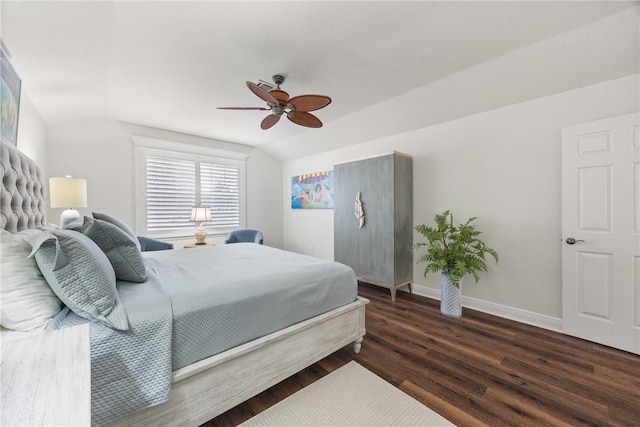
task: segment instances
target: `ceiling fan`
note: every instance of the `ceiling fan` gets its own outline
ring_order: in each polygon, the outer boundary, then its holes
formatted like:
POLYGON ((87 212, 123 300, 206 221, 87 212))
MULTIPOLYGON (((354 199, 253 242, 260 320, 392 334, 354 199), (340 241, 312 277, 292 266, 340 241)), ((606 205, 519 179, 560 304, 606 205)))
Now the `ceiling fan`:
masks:
POLYGON ((287 118, 294 123, 305 127, 318 128, 322 127, 322 122, 315 116, 309 112, 321 109, 331 103, 331 98, 323 95, 302 95, 290 98, 287 92, 280 89, 280 85, 284 82, 285 76, 277 74, 272 77, 277 87, 269 91, 254 83, 249 81, 246 82, 247 87, 256 95, 267 103, 268 107, 218 107, 218 109, 237 110, 263 110, 272 112, 261 123, 261 128, 265 130, 270 128, 278 122, 283 114, 286 114, 287 118))

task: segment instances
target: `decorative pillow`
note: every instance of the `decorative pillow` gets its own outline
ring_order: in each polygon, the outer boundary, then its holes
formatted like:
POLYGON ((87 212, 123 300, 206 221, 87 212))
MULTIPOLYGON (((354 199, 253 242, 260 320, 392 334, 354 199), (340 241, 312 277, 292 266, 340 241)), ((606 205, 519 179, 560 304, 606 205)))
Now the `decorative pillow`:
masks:
POLYGON ((130 236, 134 241, 139 251, 140 249, 140 244, 134 231, 126 224, 120 220, 107 214, 93 212, 92 214, 95 219, 99 219, 110 223, 118 227, 130 236))
POLYGON ((114 270, 116 277, 121 280, 141 283, 146 281, 146 271, 142 256, 136 245, 134 240, 120 228, 108 222, 102 220, 84 217, 84 222, 75 230, 81 232, 95 242, 98 246, 106 255, 114 270))
POLYGON ((32 238, 43 232, 39 230, 32 229, 13 234, 0 229, 0 251, 1 255, 0 276, 0 323, 4 328, 20 331, 29 331, 45 329, 51 319, 57 315, 61 309, 61 303, 43 277, 34 259, 27 258, 32 249, 30 242, 32 238))
POLYGON ((128 330, 129 326, 127 314, 119 299, 116 289, 116 280, 114 272, 106 256, 93 241, 81 233, 70 230, 56 230, 49 232, 44 232, 33 240, 33 249, 30 256, 34 256, 43 275, 57 296, 72 310, 80 316, 118 330, 128 330))

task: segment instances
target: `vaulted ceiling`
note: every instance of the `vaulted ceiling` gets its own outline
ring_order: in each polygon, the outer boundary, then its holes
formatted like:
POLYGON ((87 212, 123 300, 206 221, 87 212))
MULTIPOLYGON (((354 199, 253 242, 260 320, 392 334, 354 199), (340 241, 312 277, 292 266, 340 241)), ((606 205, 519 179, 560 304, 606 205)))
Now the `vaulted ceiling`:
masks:
MULTIPOLYGON (((43 2, 1 1, 2 39, 23 82, 23 89, 49 125, 76 121, 110 119, 267 148, 282 146, 283 141, 323 140, 332 127, 395 99, 384 121, 406 122, 418 110, 438 112, 446 102, 447 93, 424 89, 485 63, 538 46, 550 45, 529 65, 524 54, 516 68, 537 70, 522 89, 521 98, 531 98, 638 72, 638 2, 586 1, 400 1, 253 2, 233 1, 132 1, 43 2), (328 94, 334 101, 316 114, 326 125, 320 129, 307 129, 284 120, 265 132, 259 125, 266 111, 218 111, 217 106, 264 106, 263 102, 248 90, 244 81, 267 80, 275 73, 287 75, 283 88, 292 96, 309 93, 328 94), (624 26, 607 18, 634 10, 624 26), (401 97, 422 92, 432 94, 409 104, 401 97), (580 29, 595 25, 596 33, 579 33, 580 29), (573 32, 577 35, 565 42, 558 36, 573 32), (603 51, 612 57, 599 58, 603 51)), ((512 87, 504 89, 505 102, 519 101, 512 87)), ((450 115, 472 113, 463 109, 450 115)))

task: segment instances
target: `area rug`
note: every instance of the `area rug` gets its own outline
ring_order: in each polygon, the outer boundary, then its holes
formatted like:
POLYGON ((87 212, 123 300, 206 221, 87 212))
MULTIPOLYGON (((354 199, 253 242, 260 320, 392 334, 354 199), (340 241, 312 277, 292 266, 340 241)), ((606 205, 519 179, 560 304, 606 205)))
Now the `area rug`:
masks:
POLYGON ((271 407, 245 422, 241 426, 411 426, 429 427, 454 426, 453 424, 421 403, 355 362, 352 361, 271 407))

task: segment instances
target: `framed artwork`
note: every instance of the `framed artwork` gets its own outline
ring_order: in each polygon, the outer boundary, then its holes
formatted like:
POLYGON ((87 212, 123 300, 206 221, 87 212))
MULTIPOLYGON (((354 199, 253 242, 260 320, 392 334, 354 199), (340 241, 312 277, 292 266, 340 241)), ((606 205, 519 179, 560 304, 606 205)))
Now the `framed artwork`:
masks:
POLYGON ((317 172, 291 177, 291 209, 334 209, 333 193, 333 171, 317 172))
POLYGON ((1 72, 0 100, 1 112, 1 116, 0 137, 4 140, 13 145, 17 145, 17 139, 19 112, 21 85, 21 81, 14 70, 4 52, 0 48, 1 72))

